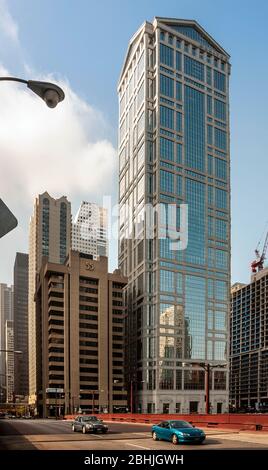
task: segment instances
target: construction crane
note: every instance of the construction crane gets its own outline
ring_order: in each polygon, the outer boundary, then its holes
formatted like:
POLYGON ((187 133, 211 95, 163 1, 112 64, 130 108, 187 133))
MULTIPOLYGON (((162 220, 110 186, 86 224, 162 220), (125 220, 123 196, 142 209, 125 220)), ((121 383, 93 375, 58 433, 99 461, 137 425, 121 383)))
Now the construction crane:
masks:
POLYGON ((259 247, 260 241, 255 251, 256 258, 251 264, 252 273, 255 273, 260 271, 263 269, 264 261, 266 258, 266 253, 268 245, 268 231, 267 231, 263 248, 261 255, 260 254, 258 247, 259 247))

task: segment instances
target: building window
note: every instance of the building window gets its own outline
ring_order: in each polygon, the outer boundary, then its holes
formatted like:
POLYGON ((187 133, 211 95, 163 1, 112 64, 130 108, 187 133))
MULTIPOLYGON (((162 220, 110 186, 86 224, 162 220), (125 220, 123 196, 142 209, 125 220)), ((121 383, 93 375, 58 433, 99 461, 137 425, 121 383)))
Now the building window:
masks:
POLYGON ((201 81, 204 81, 204 65, 200 62, 185 55, 184 60, 184 72, 188 75, 192 77, 201 81))
POLYGON ((185 370, 184 373, 184 390, 204 390, 205 384, 205 375, 203 370, 185 370))
POLYGON ((160 137, 160 158, 163 158, 167 160, 173 161, 174 159, 174 142, 163 137, 160 137))
POLYGON ((177 71, 181 71, 182 69, 182 54, 180 52, 176 51, 176 69, 177 71))
POLYGON ((214 87, 219 90, 223 92, 227 91, 226 90, 226 79, 225 75, 218 71, 214 70, 214 87))
POLYGON ((227 222, 221 219, 216 219, 215 222, 215 235, 217 239, 226 240, 227 238, 227 222))
POLYGON ((221 120, 226 121, 226 104, 223 102, 219 100, 215 99, 214 102, 214 113, 216 118, 221 120))
MULTIPOLYGON (((227 301, 227 284, 225 281, 215 280, 215 299, 221 301, 227 301)), ((217 359, 219 359, 218 357, 217 359)))
MULTIPOLYGON (((176 370, 176 390, 181 390, 182 388, 182 371, 180 370, 176 370)), ((179 410, 178 412, 180 412, 179 410)))
POLYGON ((168 172, 164 170, 160 170, 160 189, 161 191, 173 193, 174 191, 174 177, 173 173, 168 172))
POLYGON ((182 144, 178 144, 180 143, 176 144, 177 148, 176 157, 177 157, 176 159, 177 163, 182 163, 182 157, 183 149, 182 144))
POLYGON ((171 292, 173 293, 175 289, 175 283, 174 281, 175 277, 175 273, 171 271, 164 270, 160 270, 160 290, 166 292, 171 292))
POLYGON ((60 206, 60 263, 64 263, 66 257, 67 245, 67 207, 66 203, 62 202, 60 206))
POLYGON ((221 149, 222 150, 226 150, 227 146, 227 141, 226 132, 220 129, 216 128, 215 129, 215 146, 221 149))
POLYGON ((174 52, 173 48, 171 48, 163 44, 160 44, 160 62, 165 65, 170 67, 174 68, 174 52))
MULTIPOLYGON (((226 360, 226 349, 227 349, 225 341, 215 341, 214 346, 214 359, 217 360, 226 360)), ((214 383, 214 389, 215 387, 215 381, 214 383)), ((222 385, 217 385, 220 386, 222 385)))
POLYGON ((171 129, 174 129, 174 111, 171 109, 164 106, 160 106, 160 125, 171 129))
POLYGON ((148 414, 152 414, 155 413, 155 403, 147 403, 147 412, 148 414))
POLYGON ((216 177, 221 179, 226 180, 227 176, 227 166, 226 162, 218 158, 215 158, 215 175, 216 177))
POLYGON ((49 229, 50 223, 49 225, 50 219, 50 203, 48 199, 44 198, 43 202, 42 221, 42 255, 48 257, 49 255, 49 229))
POLYGON ((207 95, 207 113, 211 115, 212 115, 213 111, 212 113, 212 97, 209 95, 207 95))
MULTIPOLYGON (((174 371, 171 369, 163 369, 158 373, 160 374, 159 383, 159 388, 163 390, 172 390, 174 387, 174 371)), ((168 357, 168 353, 167 355, 164 357, 168 357)))
POLYGON ((181 412, 181 403, 176 403, 175 412, 176 414, 180 414, 181 412))
POLYGON ((178 175, 176 176, 177 182, 177 195, 182 196, 183 194, 183 180, 182 176, 178 175))
POLYGON ((143 112, 140 117, 137 124, 137 139, 139 140, 141 136, 144 132, 145 118, 144 112, 143 112))
POLYGON ((181 101, 182 101, 182 85, 181 83, 176 81, 176 100, 181 101))
POLYGON ((182 132, 182 114, 178 112, 176 112, 176 131, 178 132, 182 132))
POLYGON ((204 171, 205 167, 205 117, 204 94, 186 85, 184 90, 185 94, 185 113, 184 118, 185 140, 185 153, 186 165, 196 170, 204 171))
POLYGON ((228 265, 228 261, 227 252, 222 250, 215 250, 215 267, 221 269, 227 269, 228 265))
POLYGON ((218 209, 227 209, 227 192, 221 189, 215 188, 215 204, 218 209))
POLYGON ((212 70, 211 68, 207 66, 206 68, 207 74, 207 84, 211 86, 212 84, 212 70))
POLYGON ((169 414, 169 405, 170 407, 169 403, 163 403, 163 414, 169 414))
POLYGON ((160 75, 160 93, 171 98, 174 98, 174 80, 161 74, 160 75))
POLYGON ((168 38, 168 43, 171 45, 173 45, 173 36, 169 35, 168 38))
POLYGON ((190 401, 189 406, 189 410, 190 414, 194 413, 198 413, 198 409, 199 403, 198 401, 190 401))
POLYGON ((210 145, 214 144, 213 143, 213 127, 210 125, 208 125, 207 128, 207 143, 210 145))
POLYGON ((214 174, 213 165, 214 161, 214 157, 209 155, 208 156, 208 174, 212 176, 214 174))

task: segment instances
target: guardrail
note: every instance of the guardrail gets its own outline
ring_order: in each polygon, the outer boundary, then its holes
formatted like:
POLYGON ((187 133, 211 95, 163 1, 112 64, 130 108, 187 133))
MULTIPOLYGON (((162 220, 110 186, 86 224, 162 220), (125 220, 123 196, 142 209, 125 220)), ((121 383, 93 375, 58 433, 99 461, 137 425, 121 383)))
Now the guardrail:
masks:
MULTIPOLYGON (((239 414, 216 414, 212 415, 190 414, 133 414, 127 413, 129 414, 98 414, 98 417, 106 421, 138 423, 143 424, 155 424, 164 420, 185 420, 196 426, 212 428, 241 430, 262 431, 268 431, 268 414, 245 415, 239 414)), ((64 419, 74 419, 76 415, 69 415, 64 417, 64 419)))

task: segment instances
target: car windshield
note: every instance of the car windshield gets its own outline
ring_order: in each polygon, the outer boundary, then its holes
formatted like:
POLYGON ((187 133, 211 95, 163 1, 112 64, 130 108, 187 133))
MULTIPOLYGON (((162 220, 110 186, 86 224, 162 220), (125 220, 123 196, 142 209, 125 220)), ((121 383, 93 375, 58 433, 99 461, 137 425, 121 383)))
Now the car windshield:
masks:
POLYGON ((90 417, 83 417, 82 420, 87 422, 88 421, 95 421, 93 422, 98 421, 100 421, 94 416, 90 417))
POLYGON ((192 428, 193 426, 189 423, 185 421, 174 421, 170 422, 170 424, 172 428, 192 428))

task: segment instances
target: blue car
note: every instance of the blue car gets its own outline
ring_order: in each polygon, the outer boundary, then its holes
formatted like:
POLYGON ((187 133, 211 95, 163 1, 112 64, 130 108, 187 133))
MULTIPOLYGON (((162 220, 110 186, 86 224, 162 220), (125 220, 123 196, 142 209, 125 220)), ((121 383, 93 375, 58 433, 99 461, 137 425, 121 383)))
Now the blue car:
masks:
POLYGON ((192 443, 201 444, 205 440, 206 436, 204 432, 200 429, 198 429, 191 425, 189 422, 176 420, 172 420, 168 421, 163 421, 156 425, 153 425, 152 430, 152 436, 155 441, 162 439, 165 440, 170 441, 174 444, 185 443, 192 443))

